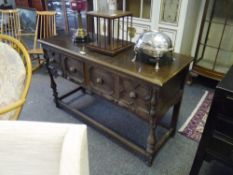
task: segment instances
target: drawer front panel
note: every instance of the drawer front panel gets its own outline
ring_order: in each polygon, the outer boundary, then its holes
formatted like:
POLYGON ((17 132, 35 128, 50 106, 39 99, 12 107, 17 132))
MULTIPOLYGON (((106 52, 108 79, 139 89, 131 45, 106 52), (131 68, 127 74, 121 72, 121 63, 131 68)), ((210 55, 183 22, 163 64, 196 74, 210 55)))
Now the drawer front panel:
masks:
POLYGON ((124 106, 126 106, 132 110, 137 112, 138 113, 145 115, 145 114, 149 115, 151 95, 152 91, 152 87, 146 84, 147 83, 142 83, 138 81, 133 79, 129 79, 122 77, 120 77, 119 80, 119 103, 124 106))
POLYGON ((62 66, 63 62, 62 57, 61 59, 61 54, 59 52, 48 49, 46 49, 46 51, 49 63, 49 68, 54 76, 64 76, 64 71, 62 66))
POLYGON ((233 119, 233 95, 226 95, 223 100, 221 100, 220 104, 219 102, 220 108, 220 113, 224 114, 225 115, 231 116, 233 119))
POLYGON ((95 91, 96 93, 104 96, 108 98, 115 96, 116 92, 115 94, 114 83, 116 82, 116 78, 115 78, 114 74, 109 71, 104 69, 101 67, 94 66, 92 65, 88 65, 88 83, 91 89, 95 91))
POLYGON ((84 82, 84 63, 77 59, 75 59, 69 56, 63 56, 64 58, 64 67, 66 74, 66 78, 74 82, 79 84, 83 84, 84 82))
POLYGON ((222 114, 233 118, 233 94, 222 90, 221 91, 217 91, 217 93, 215 93, 216 99, 216 105, 218 108, 218 112, 222 114))
POLYGON ((229 137, 233 138, 233 120, 232 120, 227 116, 219 115, 218 113, 215 126, 215 130, 229 137))
POLYGON ((209 148, 208 149, 212 151, 210 152, 214 152, 217 155, 223 157, 224 159, 233 163, 233 143, 223 141, 219 136, 219 138, 213 137, 215 138, 212 138, 209 144, 209 148))

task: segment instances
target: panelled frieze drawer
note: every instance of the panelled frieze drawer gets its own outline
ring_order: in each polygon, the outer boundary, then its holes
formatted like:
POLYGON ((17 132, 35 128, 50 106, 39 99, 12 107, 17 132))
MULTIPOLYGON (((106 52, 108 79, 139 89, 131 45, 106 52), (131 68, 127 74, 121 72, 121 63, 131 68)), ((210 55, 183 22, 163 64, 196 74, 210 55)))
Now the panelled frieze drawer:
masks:
POLYGON ((148 115, 149 115, 151 98, 152 94, 152 87, 149 85, 143 82, 138 81, 138 80, 126 78, 127 77, 119 77, 119 104, 128 108, 143 116, 148 115))
POLYGON ((111 100, 115 99, 116 95, 115 85, 116 81, 116 75, 110 71, 102 67, 91 65, 87 65, 88 77, 87 83, 88 81, 88 87, 97 94, 101 95, 110 100, 111 100))
POLYGON ((65 73, 65 77, 70 80, 74 82, 79 84, 83 84, 84 82, 84 63, 76 58, 72 58, 71 56, 66 55, 62 55, 62 58, 64 62, 63 66, 64 66, 65 73))
POLYGON ((59 53, 56 49, 55 51, 51 49, 43 49, 47 51, 46 52, 49 59, 49 67, 51 71, 54 76, 61 76, 75 83, 82 84, 84 83, 84 63, 78 59, 66 54, 62 53, 59 53))
POLYGON ((64 72, 62 64, 63 64, 63 61, 60 53, 56 51, 54 51, 50 49, 44 49, 44 50, 46 53, 48 58, 49 64, 49 69, 50 69, 52 74, 55 76, 64 76, 64 72))

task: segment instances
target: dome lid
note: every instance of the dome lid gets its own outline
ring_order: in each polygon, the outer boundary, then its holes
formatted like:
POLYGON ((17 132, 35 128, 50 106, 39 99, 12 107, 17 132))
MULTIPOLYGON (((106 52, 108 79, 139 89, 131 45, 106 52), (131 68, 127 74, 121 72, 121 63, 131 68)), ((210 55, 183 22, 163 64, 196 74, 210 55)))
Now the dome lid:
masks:
POLYGON ((141 34, 136 42, 135 47, 134 49, 136 53, 141 51, 145 54, 154 57, 162 57, 164 53, 168 52, 173 50, 172 42, 169 36, 168 36, 164 33, 156 31, 147 31, 141 34))

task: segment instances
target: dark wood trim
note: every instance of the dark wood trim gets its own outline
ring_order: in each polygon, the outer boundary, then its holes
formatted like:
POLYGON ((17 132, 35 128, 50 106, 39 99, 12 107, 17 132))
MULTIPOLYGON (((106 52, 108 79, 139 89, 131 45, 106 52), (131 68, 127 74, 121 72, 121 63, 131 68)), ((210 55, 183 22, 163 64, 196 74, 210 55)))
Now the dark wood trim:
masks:
POLYGON ((220 73, 206 68, 196 65, 195 64, 192 70, 192 72, 193 72, 202 76, 213 79, 219 81, 223 78, 225 74, 224 73, 220 73))

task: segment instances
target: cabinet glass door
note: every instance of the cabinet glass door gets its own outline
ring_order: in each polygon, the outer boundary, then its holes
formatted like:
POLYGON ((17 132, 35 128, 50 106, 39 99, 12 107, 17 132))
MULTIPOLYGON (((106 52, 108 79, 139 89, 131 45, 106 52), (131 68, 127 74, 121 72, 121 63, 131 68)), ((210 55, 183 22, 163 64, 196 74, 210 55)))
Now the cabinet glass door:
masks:
POLYGON ((47 2, 47 6, 48 10, 53 10, 57 12, 56 15, 56 22, 57 30, 64 30, 65 28, 65 16, 64 12, 62 8, 63 2, 62 0, 48 0, 47 2))
POLYGON ((233 63, 233 38, 232 40, 233 32, 233 2, 230 0, 211 0, 208 6, 207 16, 205 18, 204 23, 204 27, 202 32, 202 36, 198 48, 197 60, 196 64, 207 69, 213 70, 213 71, 221 73, 226 73, 233 63))
POLYGON ((151 17, 151 7, 152 3, 151 0, 118 0, 117 2, 118 10, 124 10, 132 12, 134 17, 139 18, 146 19, 150 19, 151 17))
MULTIPOLYGON (((70 7, 70 0, 48 0, 48 5, 47 3, 48 9, 49 10, 53 10, 57 12, 56 20, 57 26, 57 30, 73 31, 74 30, 78 28, 78 23, 77 12, 72 10, 70 7)), ((86 25, 86 18, 85 11, 83 11, 82 13, 81 11, 82 17, 83 26, 85 29, 86 25)), ((86 1, 86 8, 89 7, 89 11, 92 7, 92 2, 88 1, 86 1)))

